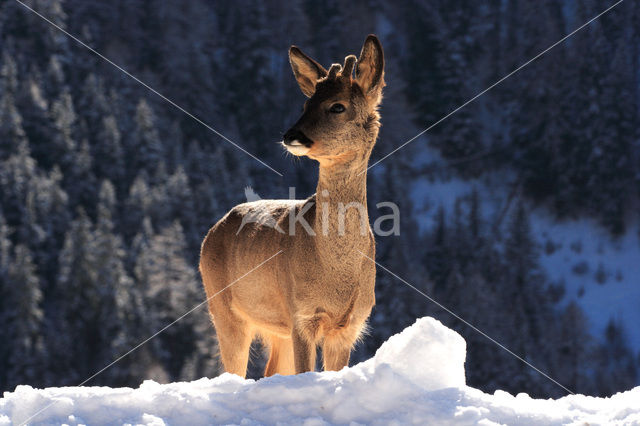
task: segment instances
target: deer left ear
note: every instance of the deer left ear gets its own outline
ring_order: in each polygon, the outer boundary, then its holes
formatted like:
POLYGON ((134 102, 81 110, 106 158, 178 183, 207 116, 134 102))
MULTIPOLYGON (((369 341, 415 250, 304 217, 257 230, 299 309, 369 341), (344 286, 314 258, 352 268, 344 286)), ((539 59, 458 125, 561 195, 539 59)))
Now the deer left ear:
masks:
POLYGON ((375 35, 371 34, 366 38, 356 66, 355 76, 358 83, 368 97, 377 92, 378 96, 384 84, 384 55, 381 43, 375 35))

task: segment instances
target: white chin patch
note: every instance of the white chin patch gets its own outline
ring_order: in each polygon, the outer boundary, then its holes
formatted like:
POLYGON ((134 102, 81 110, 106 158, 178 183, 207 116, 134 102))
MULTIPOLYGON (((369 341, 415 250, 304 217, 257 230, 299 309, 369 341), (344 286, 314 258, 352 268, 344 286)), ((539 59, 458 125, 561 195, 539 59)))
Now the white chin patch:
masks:
POLYGON ((293 155, 300 156, 307 154, 309 152, 310 148, 302 144, 297 140, 293 140, 290 144, 283 144, 289 152, 293 154, 293 155))

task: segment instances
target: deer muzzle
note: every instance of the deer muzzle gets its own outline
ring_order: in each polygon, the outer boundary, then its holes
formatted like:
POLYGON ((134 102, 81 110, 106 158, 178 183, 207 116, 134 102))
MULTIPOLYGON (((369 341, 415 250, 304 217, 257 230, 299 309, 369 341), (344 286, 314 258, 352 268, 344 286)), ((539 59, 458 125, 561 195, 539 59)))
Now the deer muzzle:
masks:
POLYGON ((313 145, 313 141, 306 136, 303 132, 297 129, 293 128, 286 132, 283 138, 283 144, 288 151, 295 155, 299 156, 307 154, 313 145))

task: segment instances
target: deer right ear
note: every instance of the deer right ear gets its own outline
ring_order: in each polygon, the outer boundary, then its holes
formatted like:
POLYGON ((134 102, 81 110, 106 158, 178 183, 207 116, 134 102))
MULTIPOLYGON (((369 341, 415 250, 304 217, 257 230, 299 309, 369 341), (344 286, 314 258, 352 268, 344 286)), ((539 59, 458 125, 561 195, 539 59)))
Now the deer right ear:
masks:
POLYGON ((327 75, 327 71, 318 63, 305 54, 296 46, 292 46, 289 51, 289 57, 294 75, 303 93, 308 97, 310 97, 314 94, 317 81, 327 75))

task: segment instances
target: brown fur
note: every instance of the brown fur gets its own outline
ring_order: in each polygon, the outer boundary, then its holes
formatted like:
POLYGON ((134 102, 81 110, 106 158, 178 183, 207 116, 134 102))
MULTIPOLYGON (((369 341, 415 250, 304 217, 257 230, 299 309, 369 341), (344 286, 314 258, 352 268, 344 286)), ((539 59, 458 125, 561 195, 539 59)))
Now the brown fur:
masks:
POLYGON ((209 231, 202 245, 200 267, 212 319, 218 335, 221 357, 226 371, 245 377, 251 340, 259 335, 270 348, 270 354, 264 375, 299 373, 314 370, 316 345, 322 345, 325 370, 338 370, 347 365, 351 349, 366 327, 366 321, 374 304, 375 266, 359 253, 375 258, 375 243, 366 212, 366 170, 370 154, 378 135, 379 117, 377 110, 384 84, 382 47, 375 36, 369 36, 365 42, 356 70, 356 79, 351 76, 355 58, 347 56, 344 68, 335 65, 331 75, 319 64, 294 47, 289 51, 292 68, 303 93, 309 97, 302 116, 294 126, 312 140, 313 144, 304 154, 320 163, 317 193, 306 200, 261 200, 236 206, 209 231), (289 231, 290 209, 302 213, 316 235, 310 235, 298 222, 292 235, 289 231), (248 223, 239 231, 243 217, 249 214, 267 216, 285 233, 263 223, 248 223), (354 202, 363 204, 365 209, 347 208, 341 233, 337 218, 340 208, 354 202), (346 112, 331 115, 327 109, 337 101, 346 106, 346 112), (227 286, 276 253, 280 249, 282 253, 222 291, 227 286), (366 222, 366 233, 361 233, 361 220, 366 222), (328 221, 321 219, 328 213, 328 221))

